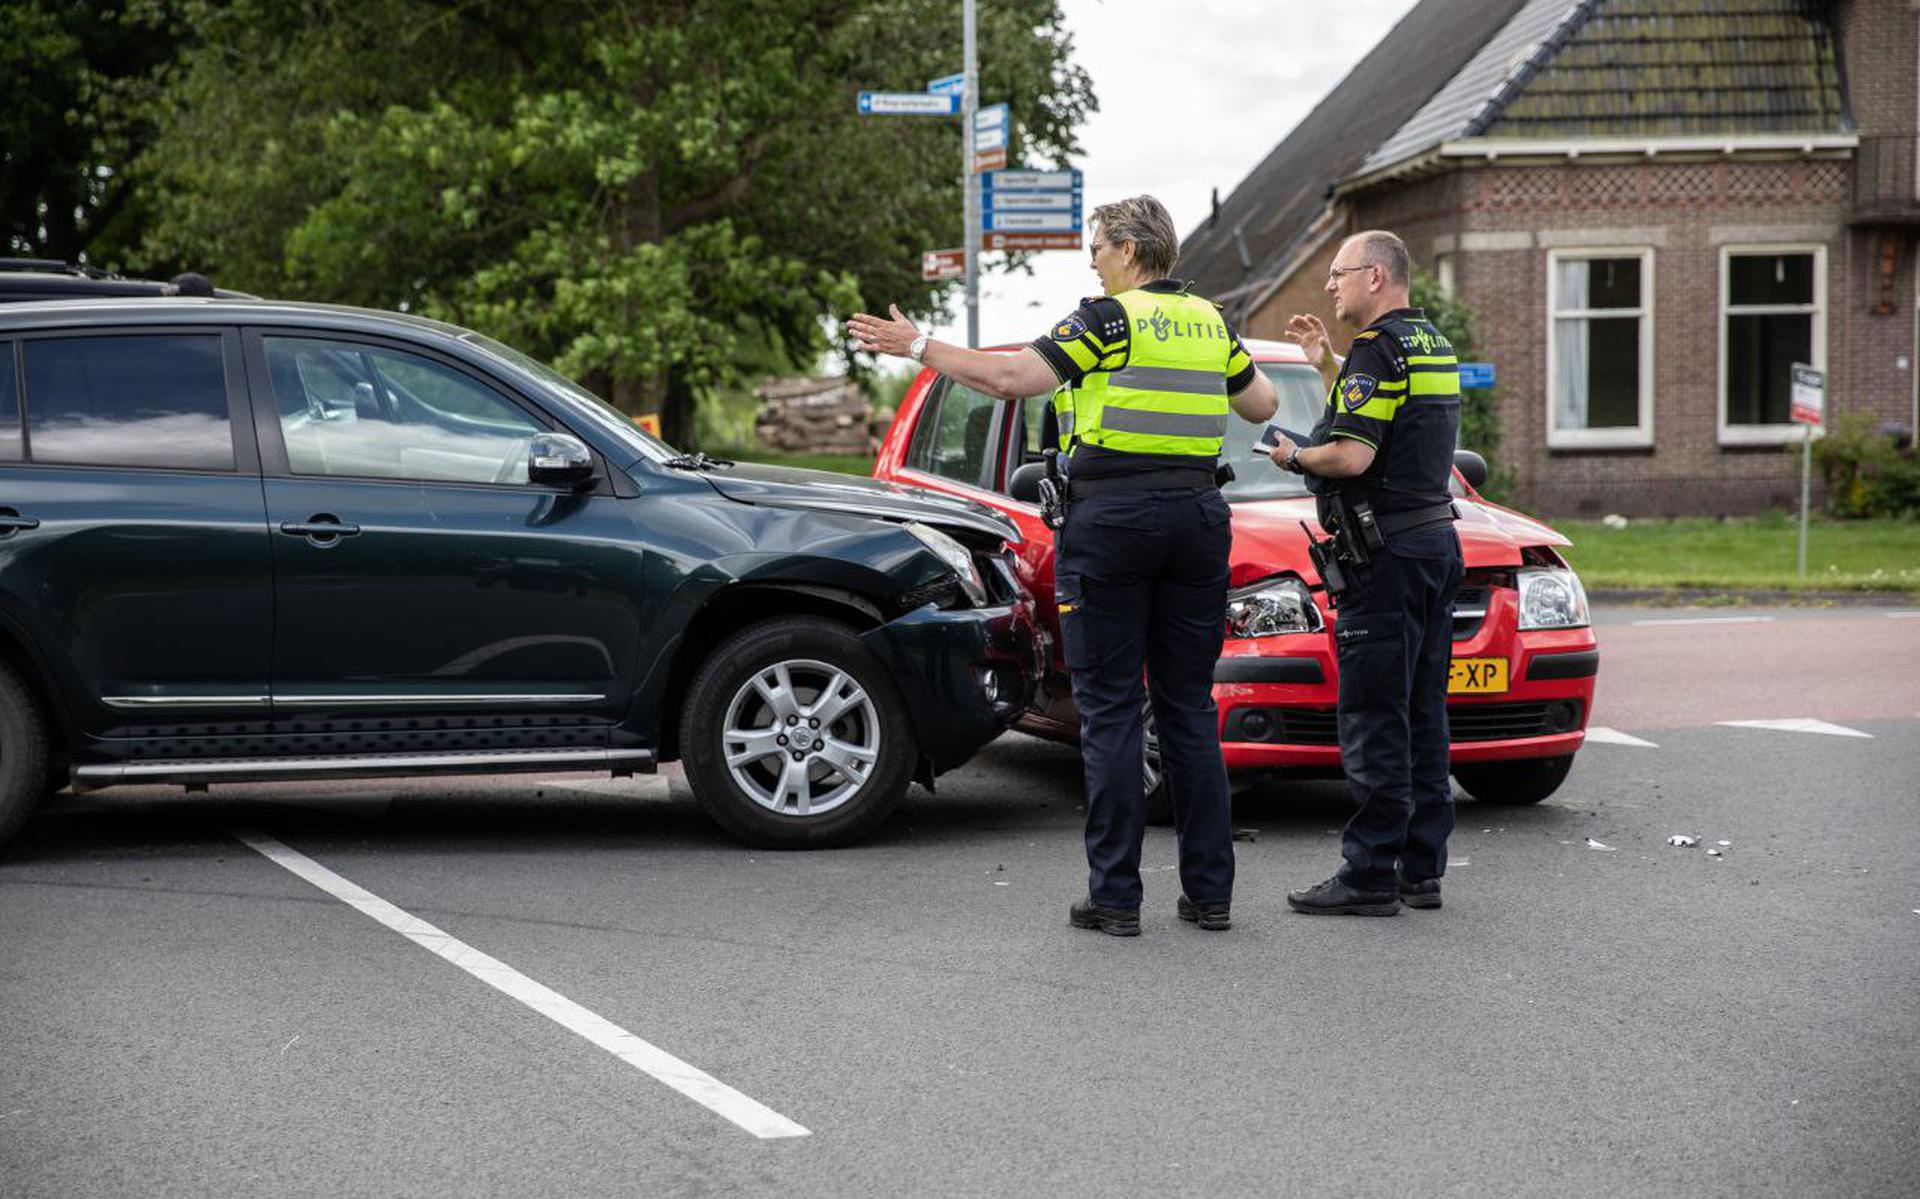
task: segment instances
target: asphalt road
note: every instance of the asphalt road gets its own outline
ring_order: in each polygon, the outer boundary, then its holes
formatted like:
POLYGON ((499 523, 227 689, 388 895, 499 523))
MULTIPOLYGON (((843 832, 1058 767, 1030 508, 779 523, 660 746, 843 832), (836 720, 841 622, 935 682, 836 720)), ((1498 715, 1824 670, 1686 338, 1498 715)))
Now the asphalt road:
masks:
POLYGON ((874 842, 844 851, 769 855, 726 841, 672 779, 527 781, 122 790, 57 802, 0 859, 0 1196, 410 1195, 941 1195, 1894 1196, 1920 1191, 1920 619, 1849 608, 1833 612, 1603 612, 1599 724, 1614 735, 1584 750, 1563 792, 1533 809, 1461 803, 1445 909, 1378 920, 1291 915, 1283 896, 1335 866, 1344 796, 1327 783, 1243 795, 1234 931, 1207 935, 1175 920, 1172 835, 1149 834, 1145 936, 1126 942, 1066 928, 1064 908, 1082 883, 1075 753, 1013 736, 909 802, 874 842), (634 1042, 580 1035, 507 992, 579 1007, 809 1132, 763 1139, 635 1066, 634 1042), (404 936, 241 842, 254 829, 347 881, 404 936), (1634 622, 1733 615, 1771 619, 1687 625, 1634 622))

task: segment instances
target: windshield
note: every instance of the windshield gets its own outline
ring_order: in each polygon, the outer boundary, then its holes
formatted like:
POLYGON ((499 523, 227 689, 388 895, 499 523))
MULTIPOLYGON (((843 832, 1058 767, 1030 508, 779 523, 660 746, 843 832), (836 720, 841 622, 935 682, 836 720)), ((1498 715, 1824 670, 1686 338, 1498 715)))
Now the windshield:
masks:
MULTIPOLYGON (((1264 453, 1256 456, 1251 448, 1264 432, 1265 424, 1250 422, 1235 414, 1230 416, 1220 460, 1233 466, 1237 478, 1222 488, 1222 495, 1231 502, 1253 501, 1300 497, 1309 494, 1300 476, 1279 469, 1264 453)), ((1259 367, 1272 381, 1278 395, 1278 407, 1272 422, 1304 435, 1319 420, 1324 404, 1324 388, 1319 372, 1304 364, 1268 363, 1259 367)))
POLYGON ((463 339, 506 361, 534 379, 578 402, 583 413, 604 429, 634 444, 635 452, 658 461, 679 453, 658 437, 653 436, 612 405, 577 383, 538 360, 484 335, 468 332, 463 339))

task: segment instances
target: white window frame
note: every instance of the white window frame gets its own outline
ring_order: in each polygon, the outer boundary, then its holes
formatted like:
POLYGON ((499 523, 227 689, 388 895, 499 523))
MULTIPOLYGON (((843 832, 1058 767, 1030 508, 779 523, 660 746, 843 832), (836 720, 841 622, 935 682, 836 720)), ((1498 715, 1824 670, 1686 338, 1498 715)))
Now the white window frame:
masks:
MULTIPOLYGON (((1720 249, 1720 272, 1717 324, 1718 360, 1717 391, 1717 434, 1719 445, 1779 445, 1805 437, 1801 426, 1792 422, 1773 424, 1730 424, 1728 418, 1728 321, 1733 315, 1811 315, 1811 366, 1824 372, 1827 367, 1827 246, 1823 243, 1747 243, 1723 245, 1720 249), (1813 305, 1794 304, 1741 305, 1736 312, 1730 302, 1731 280, 1731 259, 1736 256, 1772 256, 1810 254, 1813 258, 1813 305)), ((1826 426, 1814 429, 1818 437, 1826 426)))
POLYGON ((1651 246, 1602 246, 1557 248, 1549 250, 1547 260, 1545 428, 1547 446, 1552 449, 1640 448, 1652 446, 1654 437, 1653 400, 1654 299, 1655 248, 1651 246), (1557 323, 1562 318, 1619 318, 1631 315, 1641 320, 1638 341, 1639 373, 1637 424, 1630 427, 1570 430, 1555 427, 1555 399, 1557 323), (1641 306, 1637 309, 1582 309, 1558 311, 1557 268, 1562 261, 1597 258, 1638 258, 1641 263, 1641 306))

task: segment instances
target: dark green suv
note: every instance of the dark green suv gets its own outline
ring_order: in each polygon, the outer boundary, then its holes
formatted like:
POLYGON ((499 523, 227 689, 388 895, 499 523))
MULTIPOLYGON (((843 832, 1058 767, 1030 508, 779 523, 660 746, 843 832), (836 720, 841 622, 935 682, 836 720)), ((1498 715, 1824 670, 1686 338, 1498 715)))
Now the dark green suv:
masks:
POLYGON ((1013 721, 1030 699, 1043 653, 1030 600, 1013 571, 1013 524, 978 506, 863 480, 678 454, 563 376, 484 336, 433 321, 343 308, 239 300, 171 298, 0 305, 0 839, 58 787, 567 770, 646 771, 680 758, 697 799, 722 826, 756 845, 837 845, 873 829, 911 784, 961 763, 1013 721))

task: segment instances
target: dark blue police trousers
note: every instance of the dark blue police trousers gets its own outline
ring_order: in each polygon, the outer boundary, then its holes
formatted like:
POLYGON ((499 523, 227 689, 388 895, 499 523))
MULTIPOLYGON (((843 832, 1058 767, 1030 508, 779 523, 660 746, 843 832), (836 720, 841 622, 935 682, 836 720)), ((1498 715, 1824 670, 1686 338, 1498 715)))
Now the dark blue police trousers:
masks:
POLYGON ((1223 644, 1231 533, 1229 507, 1215 487, 1112 492, 1072 501, 1056 543, 1056 591, 1065 657, 1080 718, 1087 807, 1085 832, 1091 899, 1105 908, 1138 909, 1143 893, 1139 866, 1145 823, 1142 717, 1150 693, 1164 774, 1170 784, 1183 890, 1195 904, 1230 902, 1234 872, 1229 792, 1212 693, 1213 672, 1223 644))
POLYGON ((1399 535, 1377 554, 1338 604, 1335 626, 1339 673, 1338 728, 1342 762, 1357 809, 1344 831, 1342 876, 1355 889, 1394 891, 1396 862, 1407 879, 1424 880, 1445 874, 1447 839, 1454 825, 1446 703, 1451 653, 1453 603, 1464 573, 1459 538, 1449 523, 1399 535))

